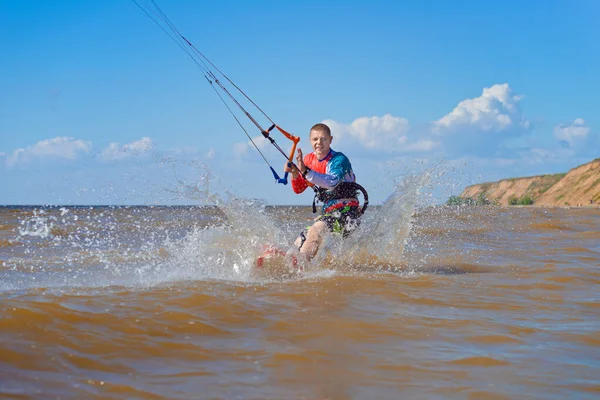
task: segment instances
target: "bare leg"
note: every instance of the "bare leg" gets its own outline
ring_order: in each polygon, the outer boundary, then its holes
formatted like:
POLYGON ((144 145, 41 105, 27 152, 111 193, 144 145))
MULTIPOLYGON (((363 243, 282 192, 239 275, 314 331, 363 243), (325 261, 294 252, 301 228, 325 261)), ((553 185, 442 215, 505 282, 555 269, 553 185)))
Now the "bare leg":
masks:
MULTIPOLYGON (((315 256, 318 251, 323 239, 323 234, 328 230, 327 224, 323 221, 318 221, 308 229, 306 233, 306 239, 299 252, 306 256, 306 259, 309 261, 315 256)), ((297 247, 300 246, 302 240, 300 237, 296 240, 295 244, 297 247)))

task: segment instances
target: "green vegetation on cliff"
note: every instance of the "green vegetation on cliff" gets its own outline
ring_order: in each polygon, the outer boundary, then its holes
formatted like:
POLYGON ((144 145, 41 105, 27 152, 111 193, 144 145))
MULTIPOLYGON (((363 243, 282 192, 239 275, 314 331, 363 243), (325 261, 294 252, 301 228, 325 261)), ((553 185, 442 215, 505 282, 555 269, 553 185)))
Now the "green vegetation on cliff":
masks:
POLYGON ((447 200, 446 205, 457 206, 468 205, 466 206, 485 205, 489 205, 493 203, 489 200, 488 200, 484 193, 480 193, 480 194, 477 198, 465 197, 456 196, 452 196, 447 200))

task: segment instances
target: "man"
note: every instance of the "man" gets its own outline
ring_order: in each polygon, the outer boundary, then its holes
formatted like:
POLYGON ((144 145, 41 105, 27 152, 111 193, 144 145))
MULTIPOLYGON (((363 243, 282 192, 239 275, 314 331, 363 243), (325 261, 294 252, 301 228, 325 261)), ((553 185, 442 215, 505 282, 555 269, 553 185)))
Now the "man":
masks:
POLYGON ((330 146, 333 138, 330 129, 327 125, 320 123, 313 126, 310 131, 309 139, 313 152, 303 157, 302 149, 298 149, 296 158, 297 166, 285 164, 284 170, 292 175, 292 188, 296 194, 300 194, 310 186, 317 186, 319 189, 317 193, 319 200, 323 202, 322 215, 316 219, 315 223, 303 231, 295 243, 308 262, 316 255, 321 244, 325 233, 330 232, 341 233, 344 237, 359 226, 361 213, 357 196, 357 185, 353 183, 356 179, 349 160, 344 154, 332 150, 330 146))

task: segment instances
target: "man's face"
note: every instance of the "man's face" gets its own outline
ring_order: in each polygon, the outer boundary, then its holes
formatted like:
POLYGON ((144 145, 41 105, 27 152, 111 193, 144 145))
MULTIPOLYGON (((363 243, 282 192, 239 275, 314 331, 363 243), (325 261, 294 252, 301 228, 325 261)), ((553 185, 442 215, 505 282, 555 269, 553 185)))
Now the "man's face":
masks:
POLYGON ((329 153, 330 149, 330 145, 332 141, 332 136, 324 132, 315 130, 311 130, 309 138, 312 148, 318 159, 322 159, 329 153))

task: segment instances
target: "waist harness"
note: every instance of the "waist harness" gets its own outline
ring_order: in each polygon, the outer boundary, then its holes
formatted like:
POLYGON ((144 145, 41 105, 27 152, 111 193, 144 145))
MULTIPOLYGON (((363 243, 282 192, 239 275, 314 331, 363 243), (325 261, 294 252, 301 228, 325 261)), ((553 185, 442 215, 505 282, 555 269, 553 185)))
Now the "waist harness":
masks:
POLYGON ((314 186, 315 194, 313 201, 313 213, 317 213, 316 202, 319 201, 323 203, 332 200, 348 198, 357 198, 358 191, 362 192, 364 203, 360 211, 361 216, 365 212, 368 206, 368 194, 365 188, 354 182, 340 182, 333 190, 329 190, 314 186))

